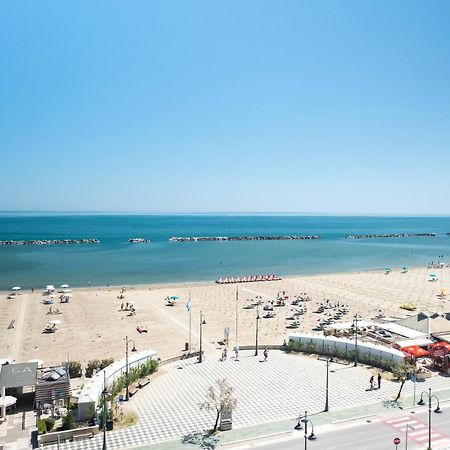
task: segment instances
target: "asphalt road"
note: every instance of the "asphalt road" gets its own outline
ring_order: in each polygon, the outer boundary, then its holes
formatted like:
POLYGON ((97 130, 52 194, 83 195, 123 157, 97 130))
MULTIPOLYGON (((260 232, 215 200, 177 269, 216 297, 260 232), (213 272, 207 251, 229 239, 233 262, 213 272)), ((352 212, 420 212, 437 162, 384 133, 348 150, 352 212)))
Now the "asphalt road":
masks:
MULTIPOLYGON (((356 449, 369 450, 396 450, 393 440, 397 436, 402 440, 398 446, 398 450, 406 450, 405 436, 406 424, 411 424, 415 429, 408 429, 408 450, 423 450, 428 448, 428 408, 424 407, 414 413, 407 411, 392 415, 392 411, 384 418, 375 418, 369 423, 365 421, 354 423, 327 425, 316 428, 315 432, 317 439, 313 441, 307 441, 307 450, 352 450, 356 449)), ((450 450, 450 407, 444 407, 441 414, 432 413, 432 450, 450 450)), ((274 449, 279 450, 305 450, 304 429, 296 432, 291 439, 275 440, 263 442, 253 442, 240 445, 236 449, 256 448, 260 450, 274 449)), ((308 435, 312 429, 308 427, 308 435)))

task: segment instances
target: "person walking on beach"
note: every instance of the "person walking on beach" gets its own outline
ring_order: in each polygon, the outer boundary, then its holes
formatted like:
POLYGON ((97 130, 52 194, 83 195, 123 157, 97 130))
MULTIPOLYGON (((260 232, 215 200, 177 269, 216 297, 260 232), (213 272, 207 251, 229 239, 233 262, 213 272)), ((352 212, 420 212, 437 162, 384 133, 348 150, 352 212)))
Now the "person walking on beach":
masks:
POLYGON ((267 362, 268 354, 268 348, 266 347, 263 353, 264 357, 264 362, 267 362))
POLYGON ((381 387, 381 375, 379 372, 378 374, 377 380, 378 384, 378 389, 382 388, 381 387))
POLYGON ((373 374, 370 378, 369 382, 370 384, 370 390, 372 390, 374 386, 374 378, 373 374))

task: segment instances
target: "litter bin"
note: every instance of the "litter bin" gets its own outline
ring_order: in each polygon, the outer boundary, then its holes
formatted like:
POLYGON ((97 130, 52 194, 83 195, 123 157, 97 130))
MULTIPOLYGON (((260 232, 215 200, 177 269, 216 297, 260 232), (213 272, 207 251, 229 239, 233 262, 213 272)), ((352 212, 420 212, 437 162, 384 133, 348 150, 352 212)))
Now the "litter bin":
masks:
POLYGON ((113 430, 113 421, 114 420, 110 419, 106 421, 106 430, 109 431, 113 430))

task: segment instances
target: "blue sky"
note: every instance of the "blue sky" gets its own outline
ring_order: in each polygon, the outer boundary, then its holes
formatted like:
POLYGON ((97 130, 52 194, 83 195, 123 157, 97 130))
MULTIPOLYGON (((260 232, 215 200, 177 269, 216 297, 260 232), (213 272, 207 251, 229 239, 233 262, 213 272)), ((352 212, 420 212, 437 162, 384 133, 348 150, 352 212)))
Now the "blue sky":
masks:
POLYGON ((250 1, 52 1, 3 1, 0 10, 0 138, 2 173, 0 180, 0 210, 199 212, 237 211, 450 214, 448 171, 450 167, 450 2, 446 1, 250 1))

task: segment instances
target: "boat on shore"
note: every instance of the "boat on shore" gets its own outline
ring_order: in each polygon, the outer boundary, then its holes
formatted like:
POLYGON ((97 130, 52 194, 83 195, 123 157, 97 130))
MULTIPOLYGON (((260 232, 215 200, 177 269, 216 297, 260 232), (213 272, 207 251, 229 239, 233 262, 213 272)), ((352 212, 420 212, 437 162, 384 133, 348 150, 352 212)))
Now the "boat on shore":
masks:
POLYGON ((221 277, 215 281, 218 284, 227 284, 246 283, 257 282, 274 281, 278 281, 282 278, 274 274, 268 275, 253 275, 241 277, 221 277))

